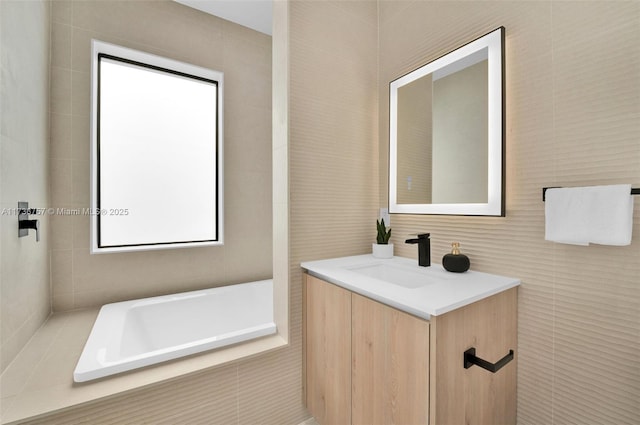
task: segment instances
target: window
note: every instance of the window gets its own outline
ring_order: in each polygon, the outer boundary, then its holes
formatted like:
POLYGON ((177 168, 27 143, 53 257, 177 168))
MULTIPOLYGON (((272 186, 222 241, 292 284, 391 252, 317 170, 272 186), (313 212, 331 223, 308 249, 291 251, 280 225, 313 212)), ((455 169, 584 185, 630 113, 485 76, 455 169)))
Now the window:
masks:
POLYGON ((93 40, 92 86, 91 217, 92 253, 214 245, 223 244, 223 206, 222 127, 223 73, 122 47, 93 40))

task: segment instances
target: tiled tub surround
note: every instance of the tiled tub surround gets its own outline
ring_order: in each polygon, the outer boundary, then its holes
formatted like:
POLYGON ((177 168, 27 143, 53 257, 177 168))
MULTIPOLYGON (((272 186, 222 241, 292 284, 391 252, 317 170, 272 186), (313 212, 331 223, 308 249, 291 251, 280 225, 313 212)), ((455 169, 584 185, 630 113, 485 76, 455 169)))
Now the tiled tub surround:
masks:
MULTIPOLYGON (((98 308, 79 311, 54 314, 37 332, 22 352, 3 374, 0 384, 1 404, 0 416, 2 424, 20 423, 26 421, 38 423, 38 418, 43 416, 43 423, 51 423, 46 415, 56 412, 60 414, 71 407, 98 401, 108 404, 111 397, 115 403, 121 403, 128 398, 158 397, 156 403, 161 403, 164 391, 190 385, 201 391, 204 385, 213 397, 225 389, 230 393, 220 399, 235 406, 237 402, 232 401, 237 396, 237 383, 231 384, 226 375, 237 376, 242 365, 249 366, 252 361, 246 357, 283 347, 284 341, 279 335, 268 336, 245 343, 203 353, 91 382, 79 384, 73 382, 73 371, 98 313, 98 308), (245 359, 228 364, 241 357, 245 359), (227 364, 219 369, 215 367, 223 364, 227 364)), ((132 422, 155 421, 156 415, 169 417, 167 411, 157 407, 154 413, 146 402, 135 411, 129 411, 128 416, 132 422)), ((184 406, 171 412, 176 415, 185 415, 184 406)), ((61 419, 62 423, 72 423, 78 419, 61 419)), ((173 392, 174 398, 181 399, 181 392, 173 392)))
MULTIPOLYGON (((271 38, 170 1, 136 2, 127 1, 85 2, 55 0, 50 3, 51 43, 50 148, 41 151, 49 157, 52 206, 73 209, 85 205, 89 194, 88 176, 88 77, 89 40, 95 38, 218 69, 237 77, 227 80, 225 106, 236 112, 227 116, 225 160, 233 166, 226 168, 225 182, 235 195, 227 197, 226 233, 229 240, 224 248, 173 250, 161 253, 138 253, 127 255, 89 256, 88 216, 54 215, 43 238, 50 238, 51 293, 54 314, 2 375, 2 421, 54 411, 58 413, 24 420, 29 423, 64 424, 77 423, 90 418, 93 423, 122 423, 122 418, 138 423, 255 423, 266 418, 273 423, 298 423, 307 417, 299 397, 300 364, 299 343, 289 340, 289 308, 296 308, 295 293, 290 305, 287 266, 286 130, 288 121, 279 116, 280 137, 271 144, 271 38), (274 312, 279 334, 275 336, 82 385, 72 385, 72 372, 100 305, 105 303, 259 279, 274 275, 274 312), (274 190, 273 213, 271 195, 272 161, 278 190, 274 190), (272 216, 275 220, 273 259, 277 266, 272 267, 272 216)), ((274 50, 274 67, 286 69, 286 6, 279 25, 281 58, 274 50)), ((286 111, 286 96, 275 96, 281 111, 286 111)), ((280 74, 274 73, 274 83, 286 86, 280 74)), ((1 2, 15 4, 33 8, 34 2, 1 2)), ((12 260, 3 243, 2 258, 12 260)), ((40 263, 49 266, 46 254, 40 263)), ((31 265, 35 257, 24 255, 31 265)))

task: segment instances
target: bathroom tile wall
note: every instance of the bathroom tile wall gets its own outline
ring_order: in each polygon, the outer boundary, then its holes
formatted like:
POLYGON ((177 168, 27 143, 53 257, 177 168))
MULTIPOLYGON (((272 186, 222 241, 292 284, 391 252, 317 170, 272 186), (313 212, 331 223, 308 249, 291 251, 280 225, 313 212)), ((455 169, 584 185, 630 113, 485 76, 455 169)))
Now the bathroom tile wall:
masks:
POLYGON ((48 174, 49 118, 48 104, 49 92, 49 23, 50 7, 47 1, 22 2, 18 1, 1 1, 0 6, 0 50, 1 54, 0 93, 0 210, 0 311, 0 373, 9 364, 51 312, 49 282, 49 223, 47 215, 31 216, 40 220, 41 230, 41 240, 37 244, 33 230, 27 237, 18 238, 16 210, 18 201, 28 201, 31 208, 47 208, 49 199, 48 174))
POLYGON ((518 424, 628 424, 640 422, 640 359, 636 354, 640 348, 640 197, 636 197, 632 246, 627 247, 562 245, 544 241, 544 204, 541 199, 541 187, 629 183, 640 187, 640 2, 500 1, 478 2, 446 1, 380 1, 380 46, 379 73, 380 194, 381 206, 387 203, 388 82, 408 71, 502 25, 506 27, 506 218, 392 215, 396 253, 413 259, 416 248, 402 243, 402 235, 423 230, 432 234, 432 260, 437 263, 449 250, 451 241, 460 241, 474 269, 522 278, 519 296, 518 424))
POLYGON ((378 170, 377 121, 378 99, 376 90, 377 78, 377 3, 369 1, 296 1, 291 3, 290 66, 290 182, 291 282, 294 287, 299 287, 302 279, 299 263, 304 261, 370 252, 378 205, 378 170))
MULTIPOLYGON (((89 255, 89 216, 57 214, 51 217, 51 280, 53 311, 61 311, 100 305, 110 302, 268 278, 272 276, 271 97, 271 37, 170 1, 54 1, 52 5, 51 82, 51 203, 54 208, 80 209, 89 207, 89 134, 91 38, 140 50, 224 72, 225 76, 225 146, 225 245, 221 247, 175 249, 129 253, 89 255)), ((184 215, 187 220, 190 206, 184 205, 184 215)))

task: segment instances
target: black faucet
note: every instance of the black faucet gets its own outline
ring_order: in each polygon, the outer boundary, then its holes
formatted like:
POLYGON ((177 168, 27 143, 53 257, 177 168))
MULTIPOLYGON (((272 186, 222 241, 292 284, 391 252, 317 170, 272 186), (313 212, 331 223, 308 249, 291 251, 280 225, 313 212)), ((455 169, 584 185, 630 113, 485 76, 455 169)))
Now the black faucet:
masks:
POLYGON ((419 266, 427 267, 430 266, 430 236, 429 232, 424 234, 418 234, 416 238, 406 240, 405 243, 412 244, 418 244, 419 258, 418 260, 419 266))

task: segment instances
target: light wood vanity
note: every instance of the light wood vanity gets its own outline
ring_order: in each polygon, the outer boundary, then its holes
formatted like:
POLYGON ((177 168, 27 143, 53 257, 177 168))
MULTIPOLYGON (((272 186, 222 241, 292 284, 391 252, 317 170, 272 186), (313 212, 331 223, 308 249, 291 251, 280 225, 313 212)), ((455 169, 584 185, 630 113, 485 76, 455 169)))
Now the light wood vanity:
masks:
POLYGON ((517 286, 506 288, 494 294, 442 314, 432 315, 426 320, 305 272, 303 295, 303 317, 305 402, 309 411, 321 425, 373 424, 492 425, 516 423, 516 355, 510 362, 506 355, 517 348, 517 286), (475 365, 465 369, 464 352, 474 347, 475 355, 492 363, 503 359, 504 366, 494 373, 475 365))

